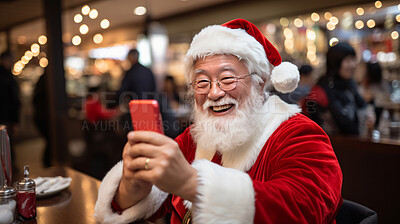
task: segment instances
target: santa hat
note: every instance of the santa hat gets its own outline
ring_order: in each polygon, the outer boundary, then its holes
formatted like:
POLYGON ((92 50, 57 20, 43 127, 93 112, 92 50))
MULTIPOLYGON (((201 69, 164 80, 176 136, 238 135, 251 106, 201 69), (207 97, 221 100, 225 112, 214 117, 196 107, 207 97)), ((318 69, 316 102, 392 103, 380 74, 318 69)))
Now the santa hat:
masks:
POLYGON ((294 64, 287 62, 282 62, 281 56, 277 50, 268 40, 255 25, 243 19, 236 19, 221 25, 215 25, 209 26, 203 29, 194 37, 186 56, 186 75, 189 82, 193 79, 193 67, 196 60, 210 55, 229 54, 234 55, 240 59, 245 61, 251 73, 257 73, 266 83, 265 88, 267 88, 272 84, 275 89, 280 92, 285 93, 291 92, 296 89, 298 83, 300 78, 298 68, 294 64))

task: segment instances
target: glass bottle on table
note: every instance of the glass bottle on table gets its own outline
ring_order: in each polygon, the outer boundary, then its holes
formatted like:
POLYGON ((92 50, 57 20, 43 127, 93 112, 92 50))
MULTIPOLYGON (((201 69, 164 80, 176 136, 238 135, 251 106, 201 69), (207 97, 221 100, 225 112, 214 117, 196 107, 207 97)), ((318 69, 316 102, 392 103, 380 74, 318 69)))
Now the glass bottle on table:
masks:
POLYGON ((17 201, 17 212, 21 220, 27 220, 32 219, 36 217, 36 194, 35 190, 36 186, 35 182, 31 179, 29 177, 29 166, 25 164, 24 169, 24 178, 19 181, 15 184, 15 187, 17 191, 16 195, 17 201))

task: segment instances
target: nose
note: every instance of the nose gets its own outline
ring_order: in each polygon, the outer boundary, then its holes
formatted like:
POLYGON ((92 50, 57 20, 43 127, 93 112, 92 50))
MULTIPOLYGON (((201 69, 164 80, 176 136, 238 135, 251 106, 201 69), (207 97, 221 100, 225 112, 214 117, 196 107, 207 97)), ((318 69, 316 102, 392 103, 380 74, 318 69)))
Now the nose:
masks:
POLYGON ((208 94, 208 98, 212 100, 217 100, 222 97, 226 94, 224 90, 223 90, 218 86, 217 82, 211 82, 211 85, 210 90, 208 94))

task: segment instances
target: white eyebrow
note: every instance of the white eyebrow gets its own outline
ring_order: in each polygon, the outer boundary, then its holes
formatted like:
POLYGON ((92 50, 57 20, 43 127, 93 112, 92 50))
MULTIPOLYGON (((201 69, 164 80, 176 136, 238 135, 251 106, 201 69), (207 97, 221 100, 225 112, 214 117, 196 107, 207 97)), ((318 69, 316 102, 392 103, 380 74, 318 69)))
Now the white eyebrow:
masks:
POLYGON ((204 70, 202 69, 197 69, 194 71, 194 75, 201 74, 206 74, 208 73, 204 70))
MULTIPOLYGON (((219 69, 219 73, 223 72, 224 71, 231 71, 235 73, 237 73, 237 71, 234 67, 230 66, 227 66, 223 67, 219 69)), ((197 69, 194 71, 194 75, 201 74, 208 74, 208 72, 202 69, 197 69)))

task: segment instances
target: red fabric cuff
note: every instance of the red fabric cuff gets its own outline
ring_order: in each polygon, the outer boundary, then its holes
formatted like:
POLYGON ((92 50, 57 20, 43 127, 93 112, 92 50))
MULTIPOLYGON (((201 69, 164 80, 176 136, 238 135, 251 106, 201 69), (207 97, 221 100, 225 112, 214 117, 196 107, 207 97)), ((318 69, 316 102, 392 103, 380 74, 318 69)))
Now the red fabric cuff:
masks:
POLYGON ((114 212, 120 215, 122 214, 123 210, 117 203, 114 198, 113 201, 111 203, 111 207, 113 211, 114 212))

